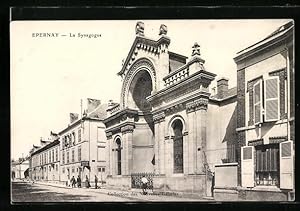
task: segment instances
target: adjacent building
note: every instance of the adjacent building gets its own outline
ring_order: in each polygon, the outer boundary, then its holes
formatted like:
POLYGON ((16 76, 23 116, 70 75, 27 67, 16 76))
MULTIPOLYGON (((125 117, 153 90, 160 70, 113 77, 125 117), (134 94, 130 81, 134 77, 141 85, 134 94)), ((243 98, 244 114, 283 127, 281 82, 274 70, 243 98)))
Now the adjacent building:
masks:
POLYGON ((103 121, 106 117, 107 104, 101 104, 100 100, 87 98, 87 107, 81 119, 78 114, 72 113, 70 115, 70 123, 66 128, 59 132, 60 140, 60 181, 64 184, 74 176, 76 178, 79 176, 83 182, 87 179, 92 183, 97 175, 99 181, 105 182, 106 176, 106 164, 107 158, 106 147, 105 126, 103 121))
POLYGON ((20 180, 27 179, 29 175, 28 170, 29 172, 29 161, 28 159, 21 158, 17 161, 12 162, 11 166, 12 176, 11 174, 12 179, 16 179, 20 180))
POLYGON ((31 180, 58 183, 60 182, 60 175, 59 171, 60 167, 60 157, 59 155, 60 143, 58 135, 51 132, 51 136, 52 137, 47 140, 40 139, 41 145, 40 147, 33 146, 33 148, 30 152, 30 171, 29 173, 31 180))
POLYGON ((228 195, 232 195, 233 199, 238 200, 265 200, 280 201, 293 200, 295 187, 294 182, 294 174, 295 170, 294 159, 295 150, 294 121, 294 44, 294 26, 292 21, 278 28, 278 29, 264 39, 240 51, 234 59, 237 65, 237 137, 236 141, 240 149, 237 156, 239 165, 238 172, 238 188, 229 192, 222 192, 228 195))

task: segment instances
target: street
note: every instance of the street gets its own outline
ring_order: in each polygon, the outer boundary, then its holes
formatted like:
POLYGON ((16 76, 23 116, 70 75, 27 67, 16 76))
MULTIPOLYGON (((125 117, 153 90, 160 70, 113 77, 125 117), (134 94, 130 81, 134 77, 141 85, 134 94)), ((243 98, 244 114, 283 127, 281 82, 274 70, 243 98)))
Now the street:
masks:
POLYGON ((196 199, 182 198, 177 196, 157 195, 152 195, 150 192, 149 195, 143 195, 139 192, 115 190, 99 189, 89 188, 91 189, 81 188, 73 188, 59 187, 41 184, 25 182, 17 181, 19 182, 12 182, 12 202, 134 202, 169 201, 203 201, 203 199, 196 199))
POLYGON ((73 189, 56 187, 44 185, 37 184, 33 184, 26 182, 12 182, 12 202, 64 202, 93 201, 100 202, 104 201, 108 202, 110 201, 117 202, 128 201, 132 201, 128 198, 124 198, 118 197, 105 193, 99 192, 95 192, 98 190, 88 190, 83 188, 79 189, 79 188, 73 189))

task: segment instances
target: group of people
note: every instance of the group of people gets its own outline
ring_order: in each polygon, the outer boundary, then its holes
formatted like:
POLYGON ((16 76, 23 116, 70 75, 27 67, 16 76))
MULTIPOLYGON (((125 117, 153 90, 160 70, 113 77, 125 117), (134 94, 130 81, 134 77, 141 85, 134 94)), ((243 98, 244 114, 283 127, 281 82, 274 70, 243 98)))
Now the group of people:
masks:
MULTIPOLYGON (((69 185, 67 181, 67 186, 76 187, 76 185, 77 183, 77 187, 80 188, 81 188, 81 182, 82 184, 81 179, 79 175, 78 176, 76 180, 74 176, 72 176, 72 179, 71 177, 70 181, 69 185)), ((85 187, 88 188, 92 187, 91 186, 87 175, 86 176, 85 183, 85 187)), ((98 184, 98 179, 96 175, 95 176, 95 189, 99 188, 97 184, 98 184)))

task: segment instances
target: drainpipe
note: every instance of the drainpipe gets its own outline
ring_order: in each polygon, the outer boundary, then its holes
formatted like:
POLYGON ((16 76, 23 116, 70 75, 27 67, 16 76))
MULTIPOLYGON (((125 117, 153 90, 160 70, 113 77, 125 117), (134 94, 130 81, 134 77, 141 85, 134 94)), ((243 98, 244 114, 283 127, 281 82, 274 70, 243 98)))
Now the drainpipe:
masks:
POLYGON ((289 142, 290 138, 290 108, 289 104, 290 96, 289 98, 290 94, 290 67, 289 52, 287 46, 286 48, 287 56, 286 60, 287 72, 287 97, 286 95, 287 103, 286 102, 287 110, 287 139, 289 142))
POLYGON ((91 182, 91 175, 90 177, 91 173, 91 169, 93 169, 91 167, 92 163, 91 162, 90 149, 90 141, 91 143, 90 134, 90 120, 89 122, 89 132, 88 130, 89 134, 89 163, 90 167, 89 172, 89 179, 91 182))

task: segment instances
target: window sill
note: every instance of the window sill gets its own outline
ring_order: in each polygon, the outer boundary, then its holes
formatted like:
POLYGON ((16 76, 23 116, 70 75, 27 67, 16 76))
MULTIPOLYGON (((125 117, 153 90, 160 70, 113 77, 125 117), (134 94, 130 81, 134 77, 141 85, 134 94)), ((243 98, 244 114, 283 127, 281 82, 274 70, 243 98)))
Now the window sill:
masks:
POLYGON ((183 177, 184 175, 184 173, 173 173, 172 177, 183 177))
POLYGON ((276 186, 256 186, 252 188, 240 187, 237 189, 241 190, 245 190, 258 191, 265 192, 263 191, 272 192, 282 192, 282 190, 276 186))

